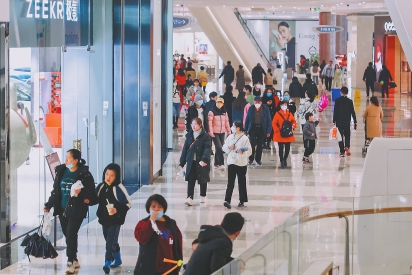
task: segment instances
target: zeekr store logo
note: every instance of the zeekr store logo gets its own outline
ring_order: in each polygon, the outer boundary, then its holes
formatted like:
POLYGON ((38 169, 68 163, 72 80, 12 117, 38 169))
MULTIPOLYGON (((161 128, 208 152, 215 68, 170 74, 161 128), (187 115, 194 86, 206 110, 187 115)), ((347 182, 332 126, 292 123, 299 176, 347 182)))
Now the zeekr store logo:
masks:
POLYGON ((48 19, 57 19, 78 22, 78 8, 80 0, 65 0, 67 1, 59 0, 24 0, 27 2, 26 9, 25 18, 48 19))

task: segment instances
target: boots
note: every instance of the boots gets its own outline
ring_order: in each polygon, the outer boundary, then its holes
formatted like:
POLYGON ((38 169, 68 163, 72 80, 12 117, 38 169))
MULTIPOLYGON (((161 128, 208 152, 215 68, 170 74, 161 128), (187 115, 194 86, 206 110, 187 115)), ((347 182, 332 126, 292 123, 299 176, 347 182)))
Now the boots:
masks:
POLYGON ((114 255, 114 260, 110 267, 115 268, 121 265, 122 263, 121 255, 120 250, 118 253, 117 251, 114 255))
POLYGON ((178 121, 178 116, 173 116, 173 129, 177 129, 178 127, 178 123, 177 125, 178 121))
POLYGON ((109 274, 110 272, 110 268, 111 262, 110 260, 106 260, 104 266, 103 265, 103 269, 105 273, 105 274, 109 274))

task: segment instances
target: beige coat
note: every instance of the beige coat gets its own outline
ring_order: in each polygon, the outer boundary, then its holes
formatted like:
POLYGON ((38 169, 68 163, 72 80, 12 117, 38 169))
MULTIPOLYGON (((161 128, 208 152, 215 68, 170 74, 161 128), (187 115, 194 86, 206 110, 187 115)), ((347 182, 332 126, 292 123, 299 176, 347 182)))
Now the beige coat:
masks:
POLYGON ((369 138, 381 137, 382 135, 382 124, 383 112, 381 107, 379 106, 375 106, 374 104, 370 104, 366 109, 364 113, 363 117, 366 122, 366 136, 369 138))

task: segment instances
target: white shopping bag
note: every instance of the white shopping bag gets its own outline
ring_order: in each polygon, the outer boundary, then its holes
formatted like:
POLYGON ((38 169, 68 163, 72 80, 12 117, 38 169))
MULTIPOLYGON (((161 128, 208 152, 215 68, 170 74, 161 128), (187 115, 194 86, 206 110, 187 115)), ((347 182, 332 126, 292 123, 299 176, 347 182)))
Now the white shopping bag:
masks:
POLYGON ((70 196, 73 197, 77 197, 77 193, 76 195, 75 191, 76 190, 80 189, 84 187, 82 183, 80 183, 82 182, 78 180, 78 181, 71 186, 70 196))
POLYGON ((43 222, 42 231, 43 235, 50 235, 52 227, 52 215, 49 211, 48 213, 44 213, 43 222))
POLYGON ((329 136, 329 140, 336 140, 338 135, 338 133, 337 135, 338 131, 336 127, 334 127, 330 129, 329 136))

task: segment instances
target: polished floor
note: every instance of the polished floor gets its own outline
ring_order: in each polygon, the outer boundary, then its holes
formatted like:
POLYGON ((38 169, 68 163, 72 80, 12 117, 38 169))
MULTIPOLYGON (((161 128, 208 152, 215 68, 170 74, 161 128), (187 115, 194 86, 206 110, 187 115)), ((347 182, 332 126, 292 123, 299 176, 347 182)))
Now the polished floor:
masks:
MULTIPOLYGON (((164 166, 163 175, 152 186, 145 186, 132 195, 133 206, 128 215, 120 234, 119 242, 122 249, 123 259, 123 266, 112 270, 111 274, 129 274, 133 272, 138 253, 138 244, 133 235, 134 228, 138 221, 147 216, 144 209, 144 203, 149 195, 159 193, 166 197, 169 204, 167 214, 176 220, 184 239, 184 261, 189 260, 191 252, 191 243, 197 236, 201 224, 219 224, 225 214, 231 211, 238 211, 245 217, 246 224, 234 246, 233 256, 235 257, 251 246, 266 233, 278 225, 299 208, 317 202, 324 202, 336 199, 355 197, 359 195, 363 165, 362 150, 364 143, 364 135, 362 115, 368 103, 363 89, 360 98, 355 98, 355 92, 352 90, 358 121, 358 130, 352 132, 351 145, 352 156, 340 158, 337 142, 328 140, 329 131, 331 127, 333 107, 329 107, 319 116, 321 120, 318 129, 318 141, 310 164, 302 165, 303 148, 302 137, 298 129, 296 133, 296 141, 292 146, 288 169, 279 169, 279 162, 276 153, 276 145, 272 145, 272 150, 265 150, 261 167, 250 166, 247 173, 249 201, 243 209, 234 207, 230 211, 223 207, 223 202, 227 179, 226 170, 211 170, 211 181, 208 186, 207 204, 199 204, 198 188, 196 186, 195 205, 191 207, 184 206, 186 195, 186 184, 177 168, 180 154, 179 150, 184 141, 183 119, 181 119, 179 130, 174 132, 174 149, 164 166)), ((82 266, 77 274, 104 274, 102 267, 104 259, 105 244, 100 225, 95 220, 81 228, 79 235, 79 259, 82 266)), ((396 94, 387 99, 379 98, 384 112, 383 127, 383 137, 410 137, 412 129, 411 108, 411 99, 409 95, 396 94)), ((21 248, 17 251, 13 251, 21 260, 0 271, 0 274, 64 274, 66 260, 65 251, 59 251, 59 257, 53 260, 33 259, 29 263, 21 248)), ((233 203, 237 205, 237 192, 235 188, 233 203)), ((61 239, 58 244, 64 244, 61 239)))

